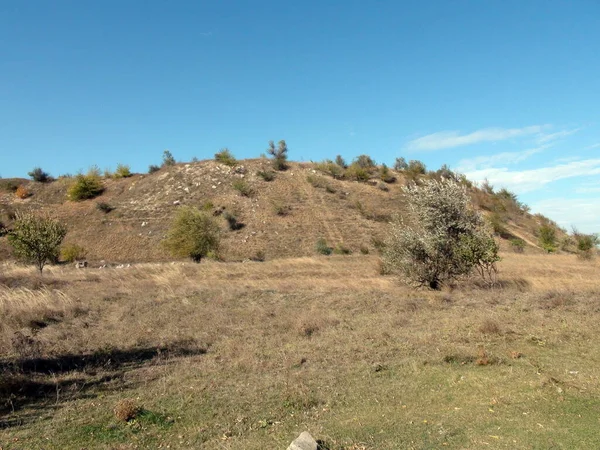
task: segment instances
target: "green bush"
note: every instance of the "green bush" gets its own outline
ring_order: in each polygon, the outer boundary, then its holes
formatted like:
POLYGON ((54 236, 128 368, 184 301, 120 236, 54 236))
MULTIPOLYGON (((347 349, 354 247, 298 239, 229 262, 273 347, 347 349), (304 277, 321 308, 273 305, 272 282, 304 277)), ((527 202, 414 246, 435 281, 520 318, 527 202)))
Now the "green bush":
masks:
POLYGON ((336 163, 330 160, 325 160, 316 164, 315 168, 318 170, 331 176, 335 179, 340 179, 344 178, 345 171, 345 167, 343 167, 336 163))
POLYGON ((80 260, 85 259, 87 252, 83 247, 76 244, 66 244, 61 248, 60 255, 61 260, 67 262, 71 263, 80 260))
POLYGON ((120 164, 118 164, 114 174, 113 177, 116 178, 122 178, 131 177, 132 175, 130 168, 128 165, 120 164))
POLYGON ((335 254, 342 255, 348 255, 352 253, 352 251, 341 243, 338 243, 333 250, 334 255, 335 254))
POLYGON ((273 181, 275 178, 275 172, 271 171, 258 171, 257 174, 260 178, 261 177, 264 181, 269 182, 273 181))
POLYGON ((198 263, 211 252, 216 255, 218 251, 220 242, 220 228, 218 223, 214 217, 206 212, 193 208, 184 206, 179 209, 164 241, 163 244, 175 257, 190 257, 193 261, 198 263))
POLYGON ((519 253, 523 253, 525 248, 526 244, 524 240, 519 238, 514 238, 510 240, 510 245, 514 252, 519 253))
POLYGON ((215 161, 224 164, 228 166, 235 166, 237 163, 237 161, 233 154, 231 153, 229 149, 225 148, 224 148, 215 154, 215 161))
POLYGON ((148 173, 151 174, 152 174, 159 171, 161 168, 159 166, 155 165, 150 165, 148 169, 148 173))
POLYGON ((45 172, 39 167, 35 167, 32 171, 28 173, 32 180, 34 181, 43 183, 51 181, 51 178, 49 174, 45 172))
POLYGON ((422 175, 426 174, 426 167, 424 163, 418 160, 410 160, 407 167, 406 172, 407 172, 412 175, 416 176, 417 175, 422 175))
POLYGON ((111 206, 111 205, 105 202, 97 202, 96 204, 96 208, 100 211, 106 214, 109 213, 115 209, 115 208, 111 206))
POLYGON ((587 234, 581 233, 574 228, 572 233, 575 241, 578 255, 581 259, 592 259, 594 255, 594 252, 600 242, 599 236, 595 234, 587 234))
POLYGON ((44 267, 48 261, 54 261, 58 260, 59 249, 67 231, 66 227, 58 221, 47 216, 39 216, 29 213, 18 213, 12 226, 12 230, 8 233, 8 240, 13 248, 13 253, 19 258, 35 265, 41 274, 44 267))
POLYGON ((240 193, 240 195, 247 197, 251 197, 254 193, 254 191, 250 185, 245 181, 241 179, 240 179, 233 181, 232 186, 233 188, 240 193))
POLYGON ((223 215, 224 219, 227 221, 229 229, 232 231, 236 231, 241 229, 245 227, 244 223, 240 222, 235 214, 229 212, 225 212, 223 215))
POLYGON ((368 181, 370 178, 370 172, 356 163, 352 163, 347 169, 345 173, 346 178, 362 182, 368 181))
POLYGON ((540 245, 543 249, 549 253, 555 252, 557 248, 556 231, 554 227, 548 224, 543 224, 539 229, 539 239, 540 245))
POLYGON ((346 169, 348 165, 347 164, 343 157, 341 155, 337 155, 335 160, 335 164, 339 166, 340 168, 345 169, 346 169))
POLYGON ((329 255, 333 252, 332 248, 328 246, 326 240, 323 238, 319 238, 316 243, 316 246, 315 246, 317 253, 324 255, 329 255))
POLYGON ((98 170, 96 168, 92 168, 86 175, 80 174, 76 176, 74 181, 68 189, 67 195, 69 200, 78 201, 89 199, 99 196, 105 190, 98 170))

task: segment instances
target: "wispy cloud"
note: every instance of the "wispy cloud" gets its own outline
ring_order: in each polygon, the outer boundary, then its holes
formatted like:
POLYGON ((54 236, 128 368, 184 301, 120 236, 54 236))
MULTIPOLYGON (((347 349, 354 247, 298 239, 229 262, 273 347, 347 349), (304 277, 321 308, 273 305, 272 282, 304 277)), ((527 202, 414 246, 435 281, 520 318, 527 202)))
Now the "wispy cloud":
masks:
POLYGON ((494 142, 543 133, 544 129, 548 129, 548 125, 535 125, 521 128, 488 128, 477 130, 468 134, 462 134, 458 131, 444 131, 431 134, 409 141, 406 145, 406 149, 416 151, 437 150, 462 146, 471 145, 484 142, 494 142))
POLYGON ((541 213, 553 219, 560 225, 566 228, 576 226, 581 232, 588 233, 600 232, 600 224, 598 218, 600 215, 600 197, 594 198, 567 198, 561 197, 541 200, 530 205, 533 211, 541 213))
POLYGON ((464 174, 473 181, 480 182, 486 179, 493 185, 503 186, 520 193, 536 190, 552 182, 563 179, 575 177, 598 175, 600 174, 600 159, 586 159, 588 160, 573 161, 568 163, 534 169, 519 171, 512 171, 505 167, 501 168, 489 168, 471 171, 464 174))
POLYGON ((506 152, 490 155, 484 155, 466 159, 459 161, 456 171, 462 173, 483 169, 492 167, 496 165, 506 165, 515 164, 523 161, 533 155, 541 152, 550 147, 551 147, 550 143, 541 146, 517 152, 506 152))
POLYGON ((542 133, 535 139, 538 144, 543 144, 558 140, 567 137, 576 133, 582 129, 580 128, 569 130, 564 130, 553 133, 548 134, 542 133))
POLYGON ((600 143, 598 143, 585 147, 586 150, 592 149, 600 147, 600 143))

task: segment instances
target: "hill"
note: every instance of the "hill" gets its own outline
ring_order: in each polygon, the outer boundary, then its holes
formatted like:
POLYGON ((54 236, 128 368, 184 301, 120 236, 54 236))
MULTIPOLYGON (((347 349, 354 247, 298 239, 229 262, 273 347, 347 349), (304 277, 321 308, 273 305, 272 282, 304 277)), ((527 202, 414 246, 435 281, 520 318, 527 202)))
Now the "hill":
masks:
MULTIPOLYGON (((381 181, 381 168, 372 167, 363 182, 333 178, 327 164, 291 163, 286 171, 272 171, 270 159, 241 160, 233 167, 210 160, 165 166, 153 174, 138 174, 125 178, 103 178, 105 190, 98 198, 79 202, 67 201, 67 189, 74 179, 63 177, 49 183, 40 183, 22 179, 3 179, 0 188, 0 220, 9 226, 15 211, 28 210, 50 213, 63 221, 69 228, 65 243, 79 244, 86 249, 90 261, 125 262, 158 262, 172 259, 160 244, 178 207, 184 205, 198 207, 223 217, 223 259, 230 260, 264 257, 268 259, 315 255, 315 242, 323 237, 331 247, 340 246, 355 252, 374 252, 384 236, 387 223, 395 213, 401 214, 406 210, 401 188, 408 180, 437 174, 419 175, 390 169, 386 176, 388 183, 381 181), (31 195, 24 199, 17 198, 14 192, 15 186, 21 186, 31 195), (240 229, 228 230, 226 215, 235 217, 240 229), (113 209, 107 213, 97 208, 100 201, 113 209), (265 181, 265 173, 274 175, 273 181, 265 181)), ((474 202, 490 219, 498 235, 505 241, 516 237, 524 240, 532 251, 538 251, 536 234, 541 223, 552 223, 540 215, 533 216, 507 191, 494 192, 491 188, 481 189, 464 180, 470 187, 474 202)), ((0 238, 0 254, 7 258, 9 249, 4 239, 0 238)))

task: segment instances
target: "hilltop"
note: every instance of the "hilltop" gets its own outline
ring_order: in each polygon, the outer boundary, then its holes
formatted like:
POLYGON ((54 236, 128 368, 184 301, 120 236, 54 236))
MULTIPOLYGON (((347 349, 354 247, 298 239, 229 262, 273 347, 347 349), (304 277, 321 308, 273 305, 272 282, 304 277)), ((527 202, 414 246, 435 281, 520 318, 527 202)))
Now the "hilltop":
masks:
MULTIPOLYGON (((46 184, 23 179, 3 179, 0 188, 0 220, 8 226, 16 211, 27 210, 49 213, 67 224, 69 230, 65 242, 81 245, 87 250, 88 260, 95 262, 159 262, 173 259, 160 244, 178 207, 187 205, 210 211, 215 215, 235 217, 238 229, 230 230, 224 217, 222 258, 233 260, 311 256, 315 254, 315 242, 323 237, 329 246, 347 249, 355 253, 374 253, 384 237, 387 224, 395 213, 404 214, 405 204, 401 187, 412 179, 436 174, 416 175, 389 169, 385 182, 381 180, 381 168, 373 167, 365 181, 337 179, 330 174, 326 164, 290 162, 286 171, 272 171, 271 160, 261 158, 239 161, 232 166, 209 160, 171 165, 149 174, 137 174, 124 178, 103 178, 104 192, 94 199, 77 202, 67 200, 67 191, 73 177, 62 177, 46 184), (14 191, 15 186, 21 186, 31 195, 24 199, 17 198, 14 191), (113 209, 107 213, 97 207, 101 202, 113 209), (265 173, 275 175, 271 181, 266 181, 265 173)), ((540 215, 532 215, 507 190, 496 193, 488 187, 479 188, 464 180, 471 192, 475 205, 490 218, 504 248, 508 248, 510 239, 521 238, 532 251, 539 251, 536 234, 541 223, 552 223, 540 215)), ((0 251, 6 258, 9 250, 4 238, 0 238, 0 251)))

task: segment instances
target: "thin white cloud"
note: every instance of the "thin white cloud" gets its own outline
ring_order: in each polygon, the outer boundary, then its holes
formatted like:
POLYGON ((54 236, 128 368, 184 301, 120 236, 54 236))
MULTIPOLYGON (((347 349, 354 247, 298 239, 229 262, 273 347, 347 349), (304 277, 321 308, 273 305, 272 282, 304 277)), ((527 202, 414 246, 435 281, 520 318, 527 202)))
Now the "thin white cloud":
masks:
POLYGON ((600 159, 587 159, 558 165, 520 171, 512 171, 505 167, 501 168, 489 168, 476 170, 464 173, 468 178, 477 182, 481 182, 486 179, 493 185, 509 188, 517 193, 529 192, 540 188, 548 184, 558 180, 575 177, 598 175, 600 174, 600 159))
POLYGON ((506 152, 490 155, 484 155, 473 158, 469 158, 459 161, 457 171, 461 173, 469 172, 481 169, 490 168, 496 165, 506 165, 515 164, 523 161, 533 155, 541 152, 550 147, 550 144, 540 146, 518 152, 506 152))
POLYGON ((541 213, 555 221, 561 226, 568 229, 575 225, 579 231, 586 233, 593 233, 600 232, 600 197, 594 198, 567 198, 561 197, 555 198, 544 199, 530 205, 533 212, 537 212, 541 213))
POLYGON ((559 131, 554 133, 547 134, 541 133, 536 139, 537 144, 543 144, 551 142, 557 140, 562 139, 566 137, 576 133, 582 129, 580 128, 575 128, 577 129, 559 131))
POLYGON ((446 131, 433 133, 410 141, 406 144, 406 149, 416 151, 437 150, 462 146, 471 145, 484 142, 494 142, 506 140, 519 137, 541 134, 549 126, 539 125, 535 125, 521 128, 488 128, 477 130, 471 133, 461 135, 459 131, 446 131))
POLYGON ((591 145, 587 147, 584 148, 587 150, 592 149, 600 147, 600 143, 596 143, 596 144, 591 145))

